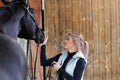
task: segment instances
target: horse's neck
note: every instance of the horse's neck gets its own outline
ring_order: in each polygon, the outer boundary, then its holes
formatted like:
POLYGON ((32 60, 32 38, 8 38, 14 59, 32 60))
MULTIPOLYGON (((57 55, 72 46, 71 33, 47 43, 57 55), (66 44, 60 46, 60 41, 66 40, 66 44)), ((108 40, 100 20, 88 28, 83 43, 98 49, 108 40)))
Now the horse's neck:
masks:
POLYGON ((14 39, 17 40, 17 33, 18 35, 17 31, 9 30, 8 29, 4 30, 3 29, 1 30, 0 28, 0 34, 3 34, 9 36, 14 39))
POLYGON ((0 14, 0 33, 6 34, 7 35, 15 39, 17 39, 17 35, 18 35, 20 28, 19 30, 20 25, 20 21, 24 14, 23 10, 20 8, 14 8, 13 10, 12 8, 10 12, 9 10, 11 9, 5 9, 3 12, 2 17, 0 14), (6 15, 7 19, 4 18, 6 15), (14 13, 9 13, 12 12, 14 13), (6 11, 7 10, 9 11, 6 11))

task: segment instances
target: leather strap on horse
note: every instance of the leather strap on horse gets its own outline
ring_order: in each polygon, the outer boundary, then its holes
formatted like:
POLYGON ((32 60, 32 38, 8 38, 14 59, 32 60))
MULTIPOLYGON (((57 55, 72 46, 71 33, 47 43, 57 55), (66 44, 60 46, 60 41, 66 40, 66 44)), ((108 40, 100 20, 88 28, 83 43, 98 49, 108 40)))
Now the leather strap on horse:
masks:
POLYGON ((34 66, 33 79, 33 80, 37 79, 36 74, 36 66, 37 62, 38 50, 39 44, 37 44, 36 56, 35 57, 34 66))
MULTIPOLYGON (((36 78, 36 67, 37 61, 38 51, 39 43, 41 42, 37 41, 37 46, 35 59, 34 64, 34 68, 32 80, 35 80, 36 78)), ((44 6, 43 8, 44 4, 44 0, 41 0, 41 2, 42 8, 41 6, 42 10, 41 8, 42 12, 42 29, 44 32, 44 6)), ((31 17, 36 24, 37 27, 38 25, 36 20, 31 13, 30 14, 28 7, 29 9, 29 5, 27 8, 24 6, 27 10, 31 16, 31 17)), ((43 79, 46 80, 45 78, 46 72, 45 74, 46 70, 44 65, 43 68, 43 73, 44 71, 43 75, 43 79)), ((39 32, 38 28, 36 29, 37 31, 36 32, 39 32)), ((38 38, 40 37, 38 36, 37 36, 38 38)), ((39 33, 36 34, 38 35, 39 33)))
MULTIPOLYGON (((42 29, 44 32, 44 0, 41 0, 41 10, 42 22, 42 29)), ((45 75, 46 77, 46 69, 44 65, 43 68, 43 80, 46 80, 45 75)))
POLYGON ((39 40, 39 35, 38 37, 39 33, 38 34, 39 30, 37 22, 35 18, 36 17, 32 17, 34 16, 29 12, 29 5, 28 7, 24 6, 23 6, 28 12, 30 15, 32 19, 36 24, 35 28, 36 26, 36 34, 38 41, 35 42, 37 42, 37 46, 35 59, 34 64, 34 68, 32 76, 33 76, 32 79, 33 80, 37 79, 36 78, 36 67, 37 61, 38 49, 40 41, 39 40))
POLYGON ((48 70, 48 72, 45 78, 45 80, 50 80, 54 77, 51 76, 52 70, 52 65, 51 65, 48 70))
MULTIPOLYGON (((36 74, 36 66, 37 62, 38 52, 39 44, 37 43, 36 53, 34 62, 34 66, 32 72, 32 76, 28 75, 30 76, 30 80, 36 80, 37 79, 36 74)), ((28 41, 27 45, 27 49, 28 50, 29 46, 30 46, 28 41)), ((29 55, 28 52, 27 50, 27 57, 27 59, 29 55)), ((32 54, 30 50, 30 56, 32 54)), ((31 51, 31 46, 30 49, 31 51)))
POLYGON ((28 72, 28 76, 30 80, 33 80, 33 73, 32 60, 32 52, 31 45, 29 40, 27 40, 27 56, 26 54, 27 58, 27 62, 29 62, 28 66, 28 70, 31 70, 29 71, 28 72), (30 50, 30 51, 29 52, 29 50, 30 50))

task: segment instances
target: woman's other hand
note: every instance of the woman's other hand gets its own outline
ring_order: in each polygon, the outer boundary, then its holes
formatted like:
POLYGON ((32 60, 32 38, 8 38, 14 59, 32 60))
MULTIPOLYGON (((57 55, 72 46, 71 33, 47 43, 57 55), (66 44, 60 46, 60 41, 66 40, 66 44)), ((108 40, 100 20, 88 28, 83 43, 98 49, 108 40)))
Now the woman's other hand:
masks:
POLYGON ((58 71, 61 67, 59 63, 54 61, 53 60, 52 65, 55 71, 58 71))

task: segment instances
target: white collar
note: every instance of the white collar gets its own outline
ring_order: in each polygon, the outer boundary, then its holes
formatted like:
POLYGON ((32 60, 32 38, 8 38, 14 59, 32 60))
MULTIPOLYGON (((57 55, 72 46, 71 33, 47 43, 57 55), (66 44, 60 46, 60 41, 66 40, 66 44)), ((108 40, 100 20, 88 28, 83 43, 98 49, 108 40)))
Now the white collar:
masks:
POLYGON ((81 51, 79 51, 72 57, 75 58, 79 57, 85 59, 86 63, 87 61, 87 60, 84 55, 81 51))

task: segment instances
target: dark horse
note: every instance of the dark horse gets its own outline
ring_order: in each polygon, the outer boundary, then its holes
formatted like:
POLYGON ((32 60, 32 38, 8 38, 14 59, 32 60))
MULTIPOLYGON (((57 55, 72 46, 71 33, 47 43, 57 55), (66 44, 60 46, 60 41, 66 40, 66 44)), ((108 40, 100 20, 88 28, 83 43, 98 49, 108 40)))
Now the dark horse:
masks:
POLYGON ((44 42, 43 41, 44 35, 42 30, 38 28, 37 22, 36 22, 34 14, 33 9, 28 6, 29 5, 25 3, 25 0, 14 0, 10 2, 5 1, 7 0, 2 0, 2 2, 6 5, 1 7, 0 8, 0 80, 26 80, 27 72, 27 62, 25 57, 23 51, 20 46, 17 42, 17 37, 28 39, 35 40, 35 42, 40 43, 44 42))

